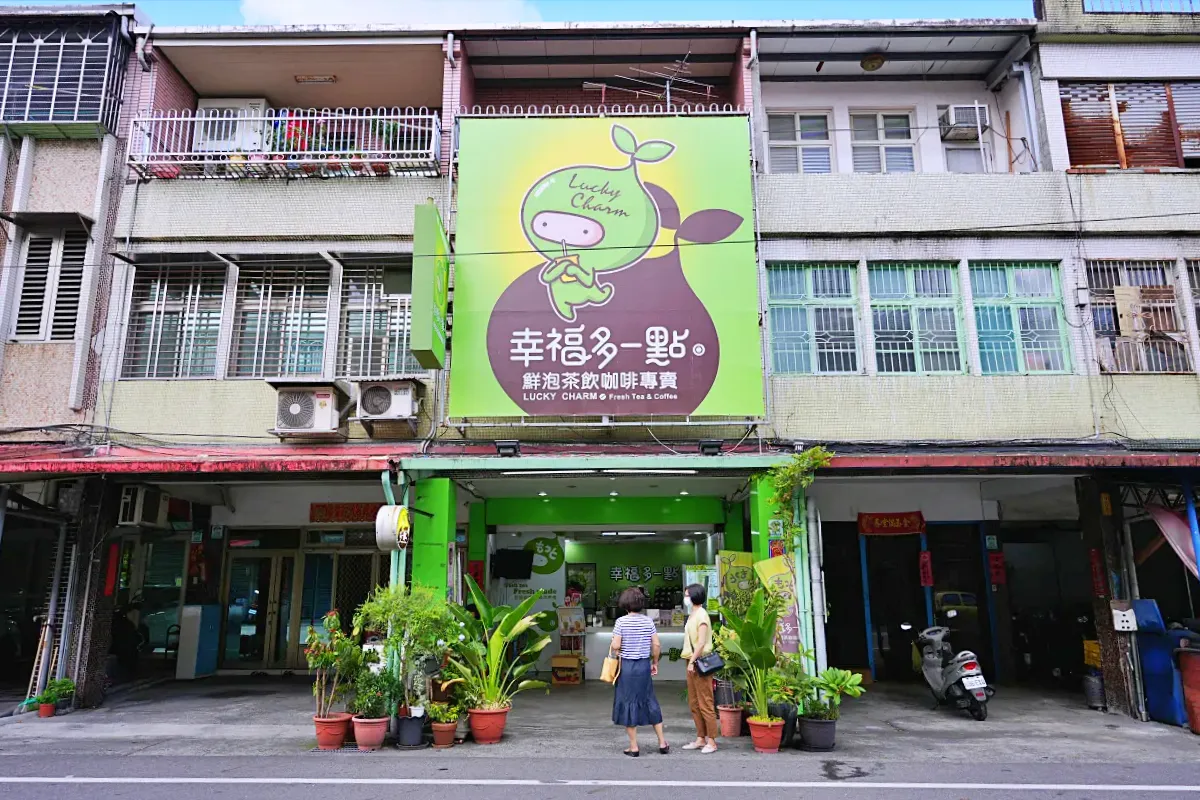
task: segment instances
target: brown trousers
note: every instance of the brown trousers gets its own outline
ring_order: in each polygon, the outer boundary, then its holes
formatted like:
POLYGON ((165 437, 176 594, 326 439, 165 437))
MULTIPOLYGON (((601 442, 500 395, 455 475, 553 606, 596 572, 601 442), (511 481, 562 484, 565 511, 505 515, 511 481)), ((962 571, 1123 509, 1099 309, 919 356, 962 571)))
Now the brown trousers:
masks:
POLYGON ((712 676, 703 676, 694 671, 689 671, 686 679, 689 707, 692 714, 698 737, 716 739, 719 732, 714 701, 712 676))

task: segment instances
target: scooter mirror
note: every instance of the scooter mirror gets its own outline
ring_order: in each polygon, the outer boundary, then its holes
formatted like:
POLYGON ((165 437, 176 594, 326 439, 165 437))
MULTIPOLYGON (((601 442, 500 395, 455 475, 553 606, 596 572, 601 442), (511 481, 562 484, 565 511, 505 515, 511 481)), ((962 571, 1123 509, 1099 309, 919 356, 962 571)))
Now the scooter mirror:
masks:
POLYGON ((909 623, 905 622, 906 623, 901 623, 900 627, 902 631, 907 631, 911 630, 913 626, 909 623))
POLYGON ((957 617, 958 613, 956 609, 951 609, 946 612, 946 616, 952 619, 957 617))

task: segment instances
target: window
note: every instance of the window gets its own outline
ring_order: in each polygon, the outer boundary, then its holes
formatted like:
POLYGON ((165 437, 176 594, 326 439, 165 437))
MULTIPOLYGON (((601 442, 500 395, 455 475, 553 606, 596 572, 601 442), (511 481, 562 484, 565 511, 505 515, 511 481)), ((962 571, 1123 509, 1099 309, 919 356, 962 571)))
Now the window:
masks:
POLYGON ((329 264, 320 257, 271 258, 242 256, 238 258, 239 272, 230 360, 228 372, 230 377, 262 377, 320 375, 323 370, 325 333, 327 326, 329 283, 329 264))
POLYGON ((172 378, 215 377, 217 373, 217 353, 227 267, 218 264, 178 266, 164 264, 136 268, 130 310, 129 325, 122 372, 123 378, 172 378))
POLYGON ((870 262, 868 272, 877 369, 880 374, 927 373, 958 373, 963 371, 958 321, 958 294, 956 269, 952 264, 940 263, 870 262))
POLYGON ((969 267, 978 337, 981 367, 983 375, 1067 372, 1069 368, 1057 262, 972 262, 969 267))
POLYGON ((951 173, 981 173, 985 172, 983 153, 980 147, 947 147, 945 151, 947 171, 951 173))
POLYGON ((825 113, 768 114, 768 130, 770 169, 772 173, 830 173, 832 169, 832 153, 829 118, 825 113))
POLYGON ((1200 168, 1200 82, 1125 82, 1121 83, 1063 83, 1060 87, 1060 97, 1071 165, 1076 167, 1099 166, 1124 168, 1167 167, 1200 168), (1120 122, 1120 137, 1114 121, 1114 114, 1120 122))
POLYGON ((768 264, 767 274, 773 369, 778 373, 824 374, 829 373, 856 373, 860 370, 856 330, 857 263, 824 263, 781 262, 768 264))
POLYGON ((390 264, 380 261, 363 265, 350 259, 343 270, 337 368, 337 376, 359 378, 424 374, 427 370, 417 362, 410 349, 411 317, 411 261, 390 264), (401 285, 393 287, 393 279, 401 285))
POLYGON ((83 286, 84 271, 89 237, 87 231, 73 230, 53 235, 31 235, 27 237, 24 263, 21 268, 20 295, 13 334, 16 339, 40 341, 72 341, 75 337, 83 286))
POLYGON ((862 173, 915 173, 915 155, 911 116, 907 113, 854 113, 850 116, 854 171, 862 173))
POLYGON ((1089 293, 1099 366, 1103 372, 1127 373, 1136 372, 1166 373, 1189 372, 1191 368, 1183 325, 1178 313, 1174 280, 1175 261, 1170 260, 1152 261, 1088 260, 1087 267, 1089 293))

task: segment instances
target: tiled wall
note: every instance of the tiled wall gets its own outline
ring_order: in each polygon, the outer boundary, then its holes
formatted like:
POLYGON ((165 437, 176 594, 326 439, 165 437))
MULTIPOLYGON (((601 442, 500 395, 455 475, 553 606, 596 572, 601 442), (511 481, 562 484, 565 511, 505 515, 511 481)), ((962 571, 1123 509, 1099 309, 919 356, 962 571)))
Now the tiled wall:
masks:
POLYGON ((35 149, 31 184, 26 211, 35 212, 67 212, 91 217, 94 212, 95 197, 101 159, 101 146, 96 140, 39 140, 35 149))

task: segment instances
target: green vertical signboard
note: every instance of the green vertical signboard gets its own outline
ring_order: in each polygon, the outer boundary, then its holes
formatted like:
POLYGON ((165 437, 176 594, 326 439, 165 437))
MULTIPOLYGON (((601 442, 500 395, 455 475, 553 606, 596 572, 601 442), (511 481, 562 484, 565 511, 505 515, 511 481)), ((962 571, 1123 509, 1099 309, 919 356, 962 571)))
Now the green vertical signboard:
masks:
POLYGON ((429 369, 442 369, 445 362, 446 340, 446 321, 449 274, 449 247, 440 215, 436 206, 431 201, 416 206, 414 212, 414 248, 411 317, 411 334, 410 347, 419 364, 429 369))

